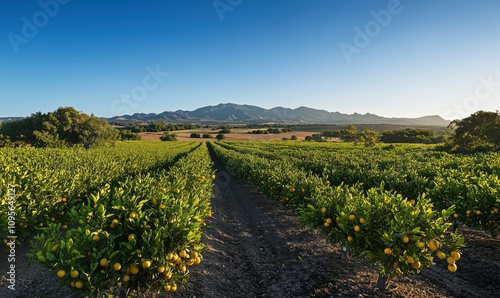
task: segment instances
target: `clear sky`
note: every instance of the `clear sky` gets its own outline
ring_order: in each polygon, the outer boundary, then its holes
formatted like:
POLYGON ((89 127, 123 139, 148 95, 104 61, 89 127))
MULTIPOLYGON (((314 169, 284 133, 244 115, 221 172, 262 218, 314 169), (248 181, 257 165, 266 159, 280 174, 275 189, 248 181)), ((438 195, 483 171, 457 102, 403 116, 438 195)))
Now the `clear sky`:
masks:
POLYGON ((228 102, 256 105, 266 108, 277 106, 294 108, 303 106, 347 113, 372 113, 389 117, 415 117, 437 114, 447 119, 462 118, 480 109, 493 111, 500 108, 500 1, 496 0, 369 0, 140 0, 0 0, 0 116, 27 116, 37 111, 48 112, 63 106, 72 106, 81 111, 105 117, 140 112, 145 113, 195 109, 202 106, 228 102))

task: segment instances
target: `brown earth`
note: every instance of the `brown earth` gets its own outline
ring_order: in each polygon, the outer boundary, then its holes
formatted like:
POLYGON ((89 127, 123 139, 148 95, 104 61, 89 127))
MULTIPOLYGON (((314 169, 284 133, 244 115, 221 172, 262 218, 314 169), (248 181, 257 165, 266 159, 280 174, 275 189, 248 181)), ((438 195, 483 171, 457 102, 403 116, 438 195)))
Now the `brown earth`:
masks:
MULTIPOLYGON (((218 172, 212 201, 213 217, 208 220, 203 239, 208 248, 203 254, 203 262, 199 265, 191 267, 191 280, 175 294, 147 295, 147 297, 332 297, 473 297, 479 298, 500 297, 500 241, 482 232, 462 228, 468 245, 463 251, 462 257, 458 262, 459 270, 455 273, 447 272, 445 261, 439 260, 437 266, 424 270, 418 275, 398 278, 390 281, 387 292, 381 293, 375 290, 378 274, 362 260, 354 258, 342 260, 340 249, 327 243, 323 236, 301 227, 293 211, 284 209, 280 204, 267 198, 241 179, 228 173, 222 166, 216 165, 218 172)), ((17 287, 15 292, 6 289, 5 278, 0 283, 0 297, 75 297, 71 289, 58 287, 54 274, 26 259, 24 246, 20 248, 17 264, 17 287)), ((7 269, 6 256, 3 252, 0 256, 0 272, 4 273, 7 269)))
MULTIPOLYGON (((249 129, 238 129, 231 132, 232 133, 225 134, 225 140, 251 140, 256 141, 277 140, 281 140, 284 138, 291 138, 294 134, 298 139, 299 141, 303 141, 306 136, 314 134, 315 132, 304 131, 300 131, 290 132, 278 134, 254 134, 248 133, 249 129)), ((172 132, 177 135, 177 139, 181 141, 215 141, 217 133, 209 129, 210 130, 188 130, 178 131, 172 132), (190 134, 194 132, 202 134, 207 133, 211 134, 213 138, 191 138, 190 134)), ((163 133, 159 132, 145 132, 141 133, 141 140, 159 141, 160 137, 163 133)))

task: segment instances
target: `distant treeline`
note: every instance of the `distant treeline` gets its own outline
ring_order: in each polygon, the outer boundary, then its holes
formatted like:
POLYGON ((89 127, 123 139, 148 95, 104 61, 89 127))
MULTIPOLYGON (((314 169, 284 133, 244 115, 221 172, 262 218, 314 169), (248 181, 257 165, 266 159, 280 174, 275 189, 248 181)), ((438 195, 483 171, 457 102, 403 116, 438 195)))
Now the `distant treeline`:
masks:
POLYGON ((293 131, 292 128, 269 128, 266 130, 254 130, 249 132, 249 133, 254 134, 278 134, 282 133, 291 132, 293 131))
POLYGON ((306 137, 306 141, 326 141, 332 138, 337 138, 346 142, 361 142, 368 146, 374 146, 377 142, 390 143, 410 143, 433 144, 442 144, 438 148, 449 152, 467 154, 479 152, 500 152, 500 112, 482 111, 478 111, 463 119, 452 121, 448 127, 452 131, 451 135, 445 132, 441 133, 424 129, 409 128, 402 130, 388 130, 380 132, 366 128, 360 131, 353 125, 349 125, 343 129, 335 130, 330 130, 315 134, 306 137))
POLYGON ((347 127, 337 130, 328 130, 321 133, 311 135, 306 137, 305 141, 326 141, 330 139, 336 138, 346 142, 362 142, 369 146, 373 146, 376 142, 391 143, 412 143, 433 144, 444 143, 450 135, 445 133, 439 134, 432 130, 409 128, 402 130, 389 130, 380 132, 372 129, 366 128, 360 131, 353 125, 348 125, 347 127))
POLYGON ((202 127, 201 125, 189 124, 169 124, 163 121, 159 120, 157 121, 151 121, 150 123, 141 125, 133 123, 128 123, 126 124, 113 122, 110 124, 117 126, 121 129, 127 130, 134 133, 149 132, 155 132, 176 131, 181 130, 198 129, 202 127))
POLYGON ((409 128, 404 130, 396 130, 386 131, 382 132, 380 138, 380 142, 389 143, 413 143, 436 144, 445 142, 449 135, 445 134, 441 134, 439 135, 435 132, 430 130, 418 129, 413 129, 409 128))
MULTIPOLYGON (((291 131, 297 125, 269 124, 246 124, 224 125, 211 125, 189 124, 184 124, 180 123, 176 124, 168 123, 162 120, 153 120, 146 123, 127 123, 116 121, 110 122, 111 125, 137 133, 144 132, 159 132, 172 131, 187 130, 205 128, 209 128, 213 130, 247 129, 252 129, 267 130, 271 129, 274 131, 279 128, 283 132, 291 131)), ((270 133, 278 133, 280 132, 267 132, 270 133)))

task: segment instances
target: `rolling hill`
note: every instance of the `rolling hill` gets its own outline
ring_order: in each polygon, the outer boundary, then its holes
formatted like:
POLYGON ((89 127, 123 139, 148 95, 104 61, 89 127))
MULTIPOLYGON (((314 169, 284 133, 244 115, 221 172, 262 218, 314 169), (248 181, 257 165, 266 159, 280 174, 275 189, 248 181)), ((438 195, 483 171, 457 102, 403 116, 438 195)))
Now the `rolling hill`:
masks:
POLYGON ((231 123, 235 124, 240 123, 280 123, 315 124, 386 124, 420 126, 447 126, 450 121, 444 119, 437 115, 414 118, 388 118, 368 113, 363 115, 358 113, 350 114, 346 114, 315 109, 302 106, 295 109, 280 107, 275 107, 271 109, 266 109, 256 106, 227 103, 214 106, 205 106, 192 111, 179 110, 170 112, 166 111, 158 114, 154 113, 136 113, 132 115, 123 115, 106 119, 111 122, 145 122, 155 120, 162 120, 171 123, 191 123, 210 124, 231 123))

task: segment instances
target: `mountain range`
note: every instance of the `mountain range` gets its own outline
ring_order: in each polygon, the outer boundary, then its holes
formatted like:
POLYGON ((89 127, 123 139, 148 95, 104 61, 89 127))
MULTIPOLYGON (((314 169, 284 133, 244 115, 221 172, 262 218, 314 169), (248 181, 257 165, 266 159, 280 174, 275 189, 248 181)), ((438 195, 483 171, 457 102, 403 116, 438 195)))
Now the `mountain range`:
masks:
POLYGON ((446 126, 451 122, 436 115, 413 118, 388 118, 369 113, 365 114, 345 114, 338 112, 331 112, 324 110, 315 109, 302 106, 294 109, 281 107, 275 107, 271 109, 267 109, 251 105, 243 105, 227 103, 214 106, 205 106, 192 111, 176 110, 178 111, 166 111, 158 114, 154 113, 136 113, 132 115, 115 116, 111 118, 106 119, 111 122, 146 122, 154 120, 162 120, 169 123, 188 123, 211 124, 231 123, 235 124, 240 123, 274 123, 307 124, 390 124, 416 126, 446 126))

